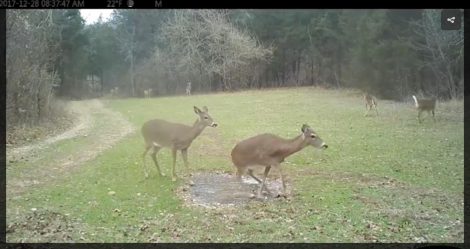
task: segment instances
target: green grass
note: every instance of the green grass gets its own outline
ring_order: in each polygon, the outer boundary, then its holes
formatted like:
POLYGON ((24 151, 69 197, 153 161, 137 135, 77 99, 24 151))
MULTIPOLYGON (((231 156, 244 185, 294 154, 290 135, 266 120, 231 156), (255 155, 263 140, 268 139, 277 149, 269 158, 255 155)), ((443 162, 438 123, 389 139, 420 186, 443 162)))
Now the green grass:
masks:
MULTIPOLYGON (((22 174, 28 174, 40 165, 48 164, 58 154, 71 154, 77 150, 77 148, 82 148, 87 146, 92 141, 99 131, 93 130, 86 136, 81 135, 70 139, 63 140, 59 142, 51 144, 47 150, 43 150, 41 149, 39 153, 34 150, 30 153, 35 153, 26 161, 23 160, 8 162, 7 173, 7 177, 15 177, 22 174)), ((93 114, 96 121, 101 122, 96 125, 102 126, 106 125, 105 120, 99 118, 99 115, 93 114)))
MULTIPOLYGON (((74 241, 119 242, 361 242, 373 241, 394 242, 413 242, 423 240, 431 242, 463 242, 463 145, 463 101, 438 103, 435 124, 429 118, 419 125, 412 104, 379 101, 379 117, 364 117, 365 108, 359 95, 353 91, 337 91, 312 88, 298 88, 258 91, 145 99, 108 100, 104 103, 110 108, 121 113, 138 128, 148 119, 159 118, 192 125, 196 118, 192 106, 208 106, 210 114, 219 125, 216 129, 208 128, 194 142, 189 151, 189 160, 193 170, 208 172, 219 171, 234 172, 229 153, 236 142, 260 133, 270 132, 285 137, 293 137, 299 134, 303 123, 309 124, 329 146, 328 150, 320 151, 310 147, 288 158, 283 167, 293 194, 289 199, 278 199, 272 202, 254 201, 243 207, 211 210, 186 206, 174 191, 184 182, 171 182, 171 177, 159 178, 149 159, 150 178, 144 181, 141 163, 143 141, 139 130, 122 140, 112 148, 64 177, 58 182, 34 189, 18 197, 7 200, 7 224, 14 223, 33 208, 66 214, 81 229, 69 233, 74 241)), ((170 176, 171 155, 167 148, 159 152, 159 161, 163 172, 170 176)), ((34 240, 18 233, 8 233, 7 241, 34 240)), ((87 143, 75 142, 71 148, 63 141, 63 154, 73 148, 84 148, 87 143)), ((178 154, 177 171, 181 176, 185 170, 178 154)), ((105 125, 106 121, 97 117, 97 125, 105 125)), ((271 178, 278 177, 275 171, 270 174, 271 178)), ((21 168, 34 166, 25 164, 21 168)))

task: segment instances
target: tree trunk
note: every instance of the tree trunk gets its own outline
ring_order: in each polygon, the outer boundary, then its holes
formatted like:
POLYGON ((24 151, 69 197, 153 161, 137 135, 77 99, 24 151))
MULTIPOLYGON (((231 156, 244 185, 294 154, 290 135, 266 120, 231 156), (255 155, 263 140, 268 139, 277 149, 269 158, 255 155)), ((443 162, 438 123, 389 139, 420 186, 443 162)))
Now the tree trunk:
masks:
POLYGON ((314 85, 314 62, 312 57, 311 59, 311 64, 310 77, 310 81, 311 85, 314 85))
POLYGON ((322 61, 323 60, 319 59, 318 64, 317 74, 316 81, 317 79, 317 84, 315 85, 318 85, 318 81, 323 81, 322 77, 321 73, 322 75, 322 61))
POLYGON ((104 86, 103 88, 104 83, 104 79, 103 78, 104 74, 103 70, 100 70, 100 97, 102 97, 104 95, 103 90, 104 86))
POLYGON ((131 62, 130 69, 131 87, 131 91, 132 97, 135 97, 135 86, 134 63, 134 43, 135 29, 136 29, 134 25, 133 27, 131 36, 130 51, 130 64, 131 62))

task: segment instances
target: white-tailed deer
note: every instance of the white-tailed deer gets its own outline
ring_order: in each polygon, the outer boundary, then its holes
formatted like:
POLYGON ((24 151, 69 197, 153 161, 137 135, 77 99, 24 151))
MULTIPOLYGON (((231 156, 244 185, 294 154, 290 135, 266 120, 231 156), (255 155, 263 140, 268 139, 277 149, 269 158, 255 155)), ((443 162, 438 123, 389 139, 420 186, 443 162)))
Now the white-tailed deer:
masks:
MULTIPOLYGON (((293 139, 285 139, 272 134, 262 134, 249 138, 238 143, 233 149, 231 153, 232 161, 237 169, 237 176, 240 182, 243 174, 247 171, 249 175, 262 185, 259 188, 257 196, 261 198, 261 193, 265 185, 266 178, 271 168, 271 167, 279 169, 283 187, 283 195, 285 195, 285 190, 286 186, 284 180, 284 176, 281 170, 280 164, 284 161, 285 158, 297 152, 310 145, 315 147, 324 149, 328 148, 328 145, 324 143, 320 137, 305 123, 301 128, 301 134, 293 139), (262 181, 253 175, 253 167, 264 167, 264 173, 262 181)), ((270 191, 266 188, 268 192, 270 191)))
POLYGON ((150 98, 152 94, 152 89, 151 88, 147 90, 144 90, 144 97, 146 98, 150 98))
POLYGON ((378 115, 377 102, 376 98, 368 93, 365 93, 363 96, 364 101, 366 106, 366 112, 364 116, 367 116, 371 109, 372 109, 373 106, 375 110, 378 117, 378 115))
POLYGON ((119 93, 119 87, 115 87, 110 90, 111 96, 117 96, 119 93))
POLYGON ((432 113, 432 116, 435 123, 435 114, 436 98, 428 99, 416 99, 418 98, 414 95, 412 96, 415 102, 415 107, 417 108, 418 112, 418 119, 419 123, 421 123, 421 119, 420 118, 421 114, 423 111, 427 111, 428 113, 432 113))
POLYGON ((141 130, 141 131, 145 141, 145 150, 143 154, 143 164, 145 177, 147 178, 148 176, 147 170, 145 162, 145 157, 148 151, 153 148, 151 155, 160 176, 164 176, 161 171, 156 156, 160 149, 164 147, 171 148, 173 160, 172 173, 172 179, 174 182, 177 178, 175 168, 177 150, 181 151, 185 167, 188 168, 188 164, 187 155, 188 149, 195 138, 201 134, 201 133, 207 126, 216 127, 217 125, 208 113, 208 109, 205 105, 202 111, 194 105, 194 111, 200 118, 194 122, 193 126, 189 126, 182 124, 174 123, 159 119, 155 119, 145 122, 141 130))
POLYGON ((188 82, 187 84, 186 91, 186 95, 191 95, 191 82, 188 82))

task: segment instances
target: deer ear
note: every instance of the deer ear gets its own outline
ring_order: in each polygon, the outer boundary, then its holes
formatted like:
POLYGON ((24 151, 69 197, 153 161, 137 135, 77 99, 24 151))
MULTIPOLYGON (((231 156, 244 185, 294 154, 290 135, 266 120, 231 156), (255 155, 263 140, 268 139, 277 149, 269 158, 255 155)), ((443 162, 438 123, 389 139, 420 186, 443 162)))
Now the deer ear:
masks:
POLYGON ((203 108, 204 112, 208 112, 208 110, 207 106, 203 106, 203 108))
POLYGON ((303 124, 302 128, 301 129, 302 132, 306 132, 305 131, 309 126, 307 124, 303 124))
POLYGON ((196 114, 200 114, 201 112, 201 111, 198 107, 194 106, 194 111, 196 114))

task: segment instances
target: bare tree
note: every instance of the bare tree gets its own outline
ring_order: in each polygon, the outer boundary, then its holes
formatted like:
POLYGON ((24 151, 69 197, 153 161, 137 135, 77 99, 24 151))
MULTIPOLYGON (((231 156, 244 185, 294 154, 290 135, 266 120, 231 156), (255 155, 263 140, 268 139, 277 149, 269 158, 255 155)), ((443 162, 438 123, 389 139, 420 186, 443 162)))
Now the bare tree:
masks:
POLYGON ((463 43, 464 39, 463 34, 463 26, 461 30, 441 30, 440 10, 425 10, 421 21, 412 23, 415 33, 421 38, 421 42, 412 43, 412 47, 422 52, 427 57, 424 67, 430 68, 436 79, 436 83, 434 86, 434 94, 439 96, 443 90, 452 98, 462 96, 463 91, 463 43))
MULTIPOLYGON (((211 78, 221 78, 219 85, 224 89, 231 89, 236 81, 237 76, 243 67, 250 66, 255 62, 260 63, 268 61, 272 53, 272 49, 263 47, 258 41, 246 33, 239 30, 229 22, 226 11, 222 10, 179 10, 174 12, 173 16, 164 27, 162 31, 164 38, 169 46, 169 53, 174 57, 179 58, 177 67, 190 74, 194 74, 198 72, 202 72, 207 76, 211 78)), ((251 74, 239 84, 246 84, 251 75, 257 75, 255 71, 250 72, 245 68, 245 73, 251 74)))
POLYGON ((53 41, 52 34, 57 32, 57 27, 52 20, 52 10, 37 10, 33 11, 7 10, 7 44, 6 52, 7 96, 7 112, 8 128, 18 125, 37 125, 39 121, 49 116, 53 99, 53 88, 58 82, 58 77, 52 66, 53 62, 58 55, 57 48, 58 44, 53 41))
MULTIPOLYGON (((121 52, 126 55, 125 60, 129 62, 129 73, 131 92, 131 96, 136 96, 135 72, 136 71, 135 66, 135 50, 136 42, 135 38, 136 34, 136 24, 132 20, 128 22, 121 22, 131 25, 127 27, 117 28, 116 31, 116 38, 119 42, 121 48, 121 52)), ((117 15, 117 18, 123 18, 125 17, 117 15)))

